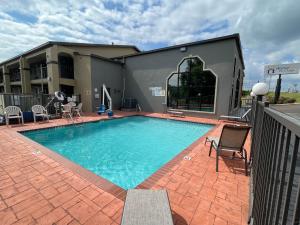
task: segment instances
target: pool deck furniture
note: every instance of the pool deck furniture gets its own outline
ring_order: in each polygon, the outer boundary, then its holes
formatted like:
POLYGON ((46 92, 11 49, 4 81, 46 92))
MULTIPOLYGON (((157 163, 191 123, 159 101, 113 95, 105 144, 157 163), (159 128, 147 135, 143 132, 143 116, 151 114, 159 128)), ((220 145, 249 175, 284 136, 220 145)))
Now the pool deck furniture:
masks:
POLYGON ((72 105, 68 103, 68 104, 63 105, 62 108, 63 108, 62 111, 62 117, 67 118, 65 119, 70 118, 73 122, 72 109, 72 105))
POLYGON ((245 162, 245 173, 246 177, 248 175, 247 160, 247 153, 245 148, 244 147, 245 142, 251 127, 246 125, 237 125, 225 124, 223 127, 220 137, 207 137, 205 141, 206 145, 206 142, 210 142, 209 156, 211 156, 211 152, 213 148, 216 150, 216 172, 218 172, 219 166, 219 157, 222 151, 223 152, 231 152, 233 153, 232 158, 234 158, 236 153, 237 153, 241 156, 239 158, 244 160, 245 162))
POLYGON ((167 113, 171 115, 171 116, 180 117, 184 117, 185 116, 183 112, 181 111, 177 111, 169 109, 168 111, 167 109, 167 113))
POLYGON ((4 109, 4 113, 7 127, 9 124, 9 120, 12 119, 18 119, 19 123, 22 121, 23 126, 24 124, 24 122, 23 113, 19 107, 15 106, 9 106, 4 109))
POLYGON ((127 191, 126 201, 125 202, 121 225, 174 225, 167 192, 166 190, 151 190, 137 189, 133 189, 127 191))
POLYGON ((80 103, 75 107, 73 108, 74 114, 75 117, 76 115, 80 117, 81 117, 82 111, 82 103, 80 103))
POLYGON ((35 105, 33 106, 32 107, 33 116, 34 120, 34 123, 36 123, 37 116, 38 117, 42 117, 43 121, 46 118, 49 123, 49 116, 47 110, 41 105, 35 105))
POLYGON ((239 116, 232 116, 226 115, 228 116, 224 115, 221 115, 219 118, 219 120, 222 119, 234 120, 238 121, 242 121, 246 122, 249 121, 248 116, 249 112, 250 114, 251 109, 251 108, 249 109, 243 114, 239 116))

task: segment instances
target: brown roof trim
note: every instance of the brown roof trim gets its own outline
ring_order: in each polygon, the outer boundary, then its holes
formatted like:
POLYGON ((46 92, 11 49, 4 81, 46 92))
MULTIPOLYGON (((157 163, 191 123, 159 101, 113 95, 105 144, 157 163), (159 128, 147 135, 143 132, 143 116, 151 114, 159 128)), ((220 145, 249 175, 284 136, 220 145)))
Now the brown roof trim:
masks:
POLYGON ((67 46, 74 46, 93 47, 107 47, 126 48, 132 48, 136 50, 137 52, 141 52, 140 51, 136 46, 132 45, 116 45, 102 44, 84 43, 63 42, 50 41, 45 43, 18 55, 2 62, 0 62, 0 66, 1 66, 7 63, 17 60, 21 57, 23 57, 33 53, 37 52, 46 48, 51 47, 54 45, 67 46))
POLYGON ((160 52, 183 47, 189 46, 206 44, 221 41, 233 39, 236 41, 239 54, 243 67, 244 70, 245 68, 245 66, 243 57, 241 44, 240 39, 240 35, 237 33, 235 33, 235 34, 208 39, 199 41, 181 44, 157 49, 146 51, 144 51, 137 53, 126 55, 125 56, 110 58, 113 59, 118 59, 132 57, 149 54, 160 52))

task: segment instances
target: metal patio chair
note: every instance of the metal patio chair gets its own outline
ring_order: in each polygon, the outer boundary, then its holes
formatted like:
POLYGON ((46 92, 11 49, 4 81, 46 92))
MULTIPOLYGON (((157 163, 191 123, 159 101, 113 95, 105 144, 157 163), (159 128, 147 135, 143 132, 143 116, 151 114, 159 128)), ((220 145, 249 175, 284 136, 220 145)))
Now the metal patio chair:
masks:
POLYGON ((62 108, 63 108, 62 111, 62 117, 69 118, 73 121, 72 110, 72 105, 68 103, 68 104, 63 105, 62 108))
POLYGON ((6 122, 7 127, 9 124, 9 119, 18 119, 19 122, 19 124, 21 119, 23 125, 24 123, 24 121, 23 114, 20 108, 16 106, 9 106, 4 109, 5 120, 6 122))
POLYGON ((48 121, 49 123, 49 116, 47 110, 41 105, 36 105, 32 106, 33 117, 34 119, 34 123, 36 123, 36 118, 38 117, 42 117, 43 121, 46 118, 48 121))
POLYGON ((243 122, 248 122, 249 120, 249 115, 251 111, 251 108, 249 109, 245 112, 242 114, 238 116, 222 115, 218 118, 221 119, 226 119, 231 120, 229 119, 234 120, 235 120, 243 122))
POLYGON ((209 157, 213 148, 216 150, 216 172, 218 172, 218 162, 220 154, 224 151, 233 153, 232 158, 235 158, 236 153, 239 154, 240 158, 244 160, 245 160, 245 172, 246 176, 248 175, 247 152, 244 146, 247 136, 251 127, 246 125, 237 125, 225 124, 223 127, 220 137, 221 138, 215 137, 207 137, 205 143, 207 142, 207 141, 211 143, 209 153, 209 157))
POLYGON ((127 190, 127 194, 123 212, 121 225, 174 225, 173 221, 167 192, 166 190, 153 190, 137 189, 127 190))
POLYGON ((75 107, 73 108, 74 112, 74 116, 79 115, 77 116, 81 117, 82 111, 82 103, 80 103, 75 107))

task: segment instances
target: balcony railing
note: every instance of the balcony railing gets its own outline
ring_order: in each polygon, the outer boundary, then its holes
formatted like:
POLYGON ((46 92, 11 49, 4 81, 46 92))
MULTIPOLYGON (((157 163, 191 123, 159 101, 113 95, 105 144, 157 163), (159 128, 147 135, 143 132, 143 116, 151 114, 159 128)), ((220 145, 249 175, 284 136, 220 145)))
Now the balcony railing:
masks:
POLYGON ((15 69, 11 69, 10 72, 10 82, 14 82, 21 81, 21 76, 19 68, 13 68, 15 69))
POLYGON ((47 78, 47 67, 31 67, 30 70, 30 79, 33 80, 39 79, 43 79, 47 78))
POLYGON ((300 147, 299 143, 300 135, 300 121, 289 116, 267 107, 261 102, 254 101, 252 108, 252 117, 251 122, 253 127, 252 130, 251 163, 251 185, 249 223, 255 225, 300 225, 300 147))

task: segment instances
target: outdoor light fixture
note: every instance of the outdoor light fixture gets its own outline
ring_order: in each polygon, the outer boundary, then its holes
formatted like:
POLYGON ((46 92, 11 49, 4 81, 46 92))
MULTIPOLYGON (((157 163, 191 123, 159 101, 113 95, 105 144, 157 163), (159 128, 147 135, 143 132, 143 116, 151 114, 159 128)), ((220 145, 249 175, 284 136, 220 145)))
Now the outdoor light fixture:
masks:
POLYGON ((252 90, 253 94, 257 96, 258 101, 261 101, 262 100, 262 96, 263 96, 268 93, 268 87, 266 83, 261 82, 256 84, 252 87, 252 90))
POLYGON ((254 92, 252 90, 250 94, 251 97, 255 97, 256 96, 254 92))

